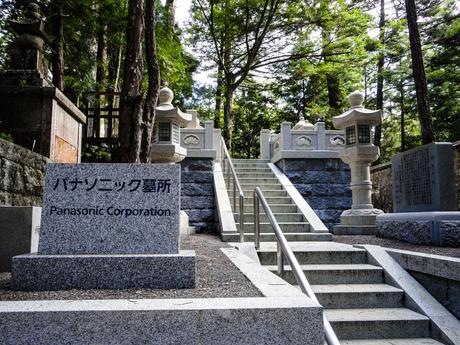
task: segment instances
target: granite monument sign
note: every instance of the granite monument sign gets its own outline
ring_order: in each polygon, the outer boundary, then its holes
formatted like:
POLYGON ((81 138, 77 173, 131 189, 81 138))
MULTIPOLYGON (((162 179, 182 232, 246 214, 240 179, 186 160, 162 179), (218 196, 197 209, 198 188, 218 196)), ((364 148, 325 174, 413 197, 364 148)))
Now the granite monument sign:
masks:
POLYGON ((85 289, 90 288, 120 289, 127 288, 189 288, 195 285, 195 252, 179 250, 180 178, 180 166, 161 164, 49 164, 47 168, 41 227, 38 246, 38 252, 14 257, 12 263, 12 285, 14 289, 27 290, 53 290, 75 288, 85 289))
POLYGON ((48 167, 46 175, 44 200, 39 247, 39 254, 140 254, 179 253, 180 166, 168 165, 116 164, 81 164, 77 165, 53 164, 48 167))

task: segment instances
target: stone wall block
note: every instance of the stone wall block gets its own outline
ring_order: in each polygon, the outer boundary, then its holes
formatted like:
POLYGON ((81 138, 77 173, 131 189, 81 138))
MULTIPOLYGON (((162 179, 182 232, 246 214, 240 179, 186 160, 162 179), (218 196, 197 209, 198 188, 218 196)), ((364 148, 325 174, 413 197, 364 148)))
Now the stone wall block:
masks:
POLYGON ((344 196, 351 197, 352 195, 351 189, 349 184, 348 183, 346 184, 332 184, 328 185, 329 191, 329 195, 332 196, 344 196))
POLYGON ((213 186, 208 184, 182 184, 181 189, 181 195, 192 196, 213 196, 213 186))
POLYGON ((213 223, 215 219, 214 216, 215 212, 211 209, 207 209, 199 210, 195 209, 191 210, 183 209, 187 214, 189 217, 189 221, 192 222, 208 222, 213 223))
POLYGON ((186 159, 181 163, 182 170, 186 172, 189 171, 210 171, 212 172, 213 163, 211 159, 204 160, 204 159, 200 160, 186 159))
POLYGON ((181 199, 181 207, 183 210, 188 209, 213 209, 214 207, 214 197, 212 196, 199 197, 197 196, 191 197, 193 196, 182 196, 181 199))
POLYGON ((439 224, 439 228, 441 243, 442 246, 460 247, 460 242, 458 232, 459 227, 460 229, 460 221, 456 221, 452 220, 453 221, 441 221, 439 224))
POLYGON ((12 191, 12 192, 25 194, 26 192, 25 182, 24 177, 25 175, 23 166, 22 166, 18 163, 14 162, 10 162, 8 169, 7 186, 8 190, 12 191))
POLYGON ((25 185, 26 189, 26 193, 34 195, 40 195, 43 193, 44 187, 44 175, 42 171, 31 168, 32 167, 25 166, 24 169, 24 180, 26 181, 25 185))
POLYGON ((215 225, 215 208, 214 191, 213 168, 213 163, 211 159, 199 159, 187 158, 180 163, 181 167, 181 210, 185 211, 189 217, 189 225, 194 227, 198 233, 205 232, 216 232, 217 228, 215 225))
POLYGON ((41 206, 45 172, 47 163, 51 162, 49 159, 29 150, 1 139, 0 140, 0 205, 29 206, 41 206))

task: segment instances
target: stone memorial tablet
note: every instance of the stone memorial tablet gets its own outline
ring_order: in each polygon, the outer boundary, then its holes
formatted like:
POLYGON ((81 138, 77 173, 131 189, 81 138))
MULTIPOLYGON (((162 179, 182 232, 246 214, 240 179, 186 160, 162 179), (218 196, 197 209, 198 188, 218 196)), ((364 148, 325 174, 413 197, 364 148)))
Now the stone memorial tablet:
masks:
POLYGON ((393 201, 394 212, 414 212, 437 211, 456 211, 455 178, 453 164, 453 152, 451 143, 433 143, 398 154, 392 157, 393 201))
POLYGON ((163 164, 51 164, 47 166, 38 254, 177 254, 179 250, 180 175, 180 166, 163 164))

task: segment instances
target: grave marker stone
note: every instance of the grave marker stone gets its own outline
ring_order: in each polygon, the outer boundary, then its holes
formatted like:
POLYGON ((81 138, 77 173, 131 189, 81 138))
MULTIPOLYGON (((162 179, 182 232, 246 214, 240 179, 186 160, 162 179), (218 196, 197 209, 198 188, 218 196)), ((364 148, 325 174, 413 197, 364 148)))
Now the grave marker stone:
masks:
POLYGON ((393 203, 395 212, 451 211, 456 211, 455 180, 453 165, 453 152, 451 143, 432 143, 419 148, 414 149, 395 155, 392 159, 393 193, 393 203))
POLYGON ((455 190, 455 179, 453 163, 453 152, 451 143, 432 143, 398 154, 392 158, 393 207, 395 213, 377 216, 377 235, 381 237, 395 239, 417 244, 445 246, 460 246, 460 213, 457 209, 455 190))

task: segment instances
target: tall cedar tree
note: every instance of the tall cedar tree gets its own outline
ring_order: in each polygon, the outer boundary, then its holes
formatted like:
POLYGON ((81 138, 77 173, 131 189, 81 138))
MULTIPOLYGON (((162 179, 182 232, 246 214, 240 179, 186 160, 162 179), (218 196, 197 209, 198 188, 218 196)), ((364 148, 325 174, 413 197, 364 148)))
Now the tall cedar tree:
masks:
POLYGON ((421 129, 422 139, 423 144, 427 144, 435 141, 431 114, 428 96, 428 91, 423 59, 419 30, 418 29, 415 0, 405 0, 406 11, 407 15, 407 21, 409 32, 410 47, 411 51, 413 75, 415 84, 418 112, 421 129))
POLYGON ((155 113, 155 106, 158 96, 160 84, 159 68, 156 55, 155 34, 155 13, 154 0, 146 0, 144 12, 144 0, 129 0, 128 9, 128 22, 126 38, 126 47, 122 89, 120 103, 120 158, 121 162, 142 163, 147 163, 150 159, 151 140, 155 113), (145 42, 148 82, 148 89, 145 95, 142 89, 142 84, 144 77, 144 67, 142 45, 143 40, 145 42))

